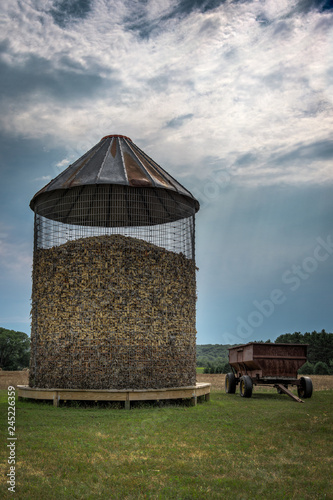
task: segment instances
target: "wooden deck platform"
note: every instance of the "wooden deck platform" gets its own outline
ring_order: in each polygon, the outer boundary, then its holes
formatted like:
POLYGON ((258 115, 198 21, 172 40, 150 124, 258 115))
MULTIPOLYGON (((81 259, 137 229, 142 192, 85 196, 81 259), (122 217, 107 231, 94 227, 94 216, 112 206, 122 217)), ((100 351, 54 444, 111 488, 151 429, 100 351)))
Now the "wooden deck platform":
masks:
POLYGON ((119 390, 111 389, 100 390, 84 389, 64 389, 54 388, 50 389, 34 388, 24 385, 18 385, 18 399, 23 398, 47 400, 53 400, 54 406, 58 406, 60 401, 70 401, 74 400, 85 401, 124 401, 126 409, 130 409, 131 401, 165 400, 172 399, 181 399, 190 398, 193 405, 197 405, 197 397, 204 396, 206 401, 209 401, 211 385, 210 383, 196 383, 196 386, 191 386, 175 388, 153 389, 138 390, 132 389, 119 390))

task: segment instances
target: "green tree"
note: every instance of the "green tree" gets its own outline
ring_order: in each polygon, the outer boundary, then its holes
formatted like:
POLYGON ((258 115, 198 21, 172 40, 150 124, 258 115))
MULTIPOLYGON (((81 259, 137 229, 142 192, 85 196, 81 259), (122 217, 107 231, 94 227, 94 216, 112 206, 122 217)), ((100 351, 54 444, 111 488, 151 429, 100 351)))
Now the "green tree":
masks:
POLYGON ((276 339, 275 343, 303 343, 308 344, 307 356, 309 363, 315 364, 320 361, 329 365, 330 359, 333 359, 333 333, 327 333, 324 329, 320 332, 315 331, 311 332, 307 332, 303 335, 299 331, 292 334, 288 333, 280 336, 276 339))
POLYGON ((314 365, 308 361, 298 370, 298 374, 305 375, 310 375, 314 373, 314 365))
POLYGON ((228 360, 228 347, 234 347, 230 345, 210 344, 206 344, 202 345, 197 345, 196 348, 197 360, 200 361, 200 365, 196 365, 206 367, 210 363, 215 366, 222 364, 223 366, 228 360))
POLYGON ((326 363, 320 361, 318 362, 317 362, 314 368, 314 374, 319 375, 328 375, 329 373, 329 369, 326 363))
POLYGON ((204 358, 200 357, 197 357, 196 364, 197 367, 200 367, 205 366, 204 358))
POLYGON ((231 367, 229 363, 226 363, 223 368, 223 369, 222 373, 225 374, 232 372, 232 371, 231 367))
POLYGON ((296 332, 292 334, 289 333, 281 335, 275 340, 275 343, 306 343, 303 338, 303 336, 300 332, 296 332))
POLYGON ((329 365, 329 362, 332 357, 333 353, 333 333, 327 333, 324 329, 320 333, 315 331, 311 333, 304 333, 304 342, 310 344, 308 350, 308 358, 310 362, 315 363, 321 361, 329 365))
POLYGON ((26 333, 9 330, 0 327, 0 367, 4 370, 20 370, 29 366, 30 352, 30 339, 26 333))
POLYGON ((329 366, 328 364, 330 374, 333 375, 333 360, 332 358, 329 362, 329 366))

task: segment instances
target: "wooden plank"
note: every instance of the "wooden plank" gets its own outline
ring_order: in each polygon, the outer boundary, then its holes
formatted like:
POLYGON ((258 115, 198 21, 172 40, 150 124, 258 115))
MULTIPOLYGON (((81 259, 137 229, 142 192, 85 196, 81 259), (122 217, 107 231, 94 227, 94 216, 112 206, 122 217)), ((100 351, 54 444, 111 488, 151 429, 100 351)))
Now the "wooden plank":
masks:
POLYGON ((197 396, 201 396, 206 394, 210 392, 210 386, 209 388, 205 387, 206 388, 199 388, 195 389, 195 392, 197 396))
POLYGON ((18 389, 18 394, 20 397, 36 399, 46 399, 53 400, 53 395, 54 391, 46 390, 41 390, 37 391, 22 389, 18 389))
POLYGON ((211 387, 211 383, 206 383, 200 382, 199 384, 199 382, 195 384, 197 385, 193 387, 196 389, 209 388, 211 387))
POLYGON ((59 395, 61 400, 75 400, 90 401, 88 400, 95 401, 125 401, 127 398, 127 392, 123 392, 95 391, 90 390, 74 391, 67 390, 65 391, 59 391, 59 395))
POLYGON ((160 391, 156 390, 156 391, 133 392, 129 392, 129 399, 134 401, 135 400, 148 400, 171 399, 175 399, 188 398, 192 397, 193 389, 185 389, 181 390, 172 390, 160 391))
POLYGON ((300 399, 300 398, 295 395, 288 389, 283 385, 281 384, 276 384, 275 387, 280 389, 281 391, 282 392, 286 394, 290 397, 297 402, 302 403, 304 403, 304 401, 300 399))

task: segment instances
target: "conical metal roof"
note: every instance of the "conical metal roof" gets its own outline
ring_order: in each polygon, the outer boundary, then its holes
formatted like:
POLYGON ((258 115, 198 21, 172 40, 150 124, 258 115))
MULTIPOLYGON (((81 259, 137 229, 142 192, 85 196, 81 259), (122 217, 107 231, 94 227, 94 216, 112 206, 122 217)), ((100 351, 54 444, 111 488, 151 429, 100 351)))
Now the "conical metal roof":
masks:
MULTIPOLYGON (((177 181, 126 136, 118 135, 108 135, 44 187, 34 195, 30 203, 30 208, 40 215, 59 221, 72 224, 82 224, 82 204, 79 199, 81 195, 94 189, 94 199, 98 199, 98 193, 103 193, 103 197, 108 196, 109 202, 107 225, 145 225, 169 222, 192 215, 199 210, 199 203, 188 190, 177 181), (136 218, 134 223, 127 204, 126 212, 119 218, 119 206, 117 210, 117 219, 110 213, 111 199, 117 193, 128 197, 135 194, 140 195, 140 200, 135 203, 136 218), (147 215, 147 207, 144 192, 156 199, 154 203, 158 213, 158 217, 152 213, 152 208, 147 215), (66 202, 69 207, 66 215, 59 211, 59 205, 66 202), (72 202, 74 192, 78 194, 72 202)), ((105 225, 105 219, 90 207, 91 214, 86 211, 84 215, 84 225, 105 225)))

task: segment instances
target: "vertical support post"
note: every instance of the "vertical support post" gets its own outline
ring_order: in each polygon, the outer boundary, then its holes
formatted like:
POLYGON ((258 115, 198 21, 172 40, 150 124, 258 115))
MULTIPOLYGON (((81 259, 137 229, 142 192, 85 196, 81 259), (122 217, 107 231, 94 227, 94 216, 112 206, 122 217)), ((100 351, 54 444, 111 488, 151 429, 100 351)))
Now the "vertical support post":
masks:
POLYGON ((197 397, 196 395, 192 397, 191 400, 191 404, 192 406, 196 406, 197 404, 197 397))
POLYGON ((208 394, 205 394, 205 401, 208 401, 206 402, 210 401, 210 393, 206 393, 208 394))
POLYGON ((130 401, 129 400, 125 400, 125 410, 130 410, 130 401))
POLYGON ((59 398, 58 393, 56 390, 53 394, 53 406, 58 407, 59 405, 59 398))

